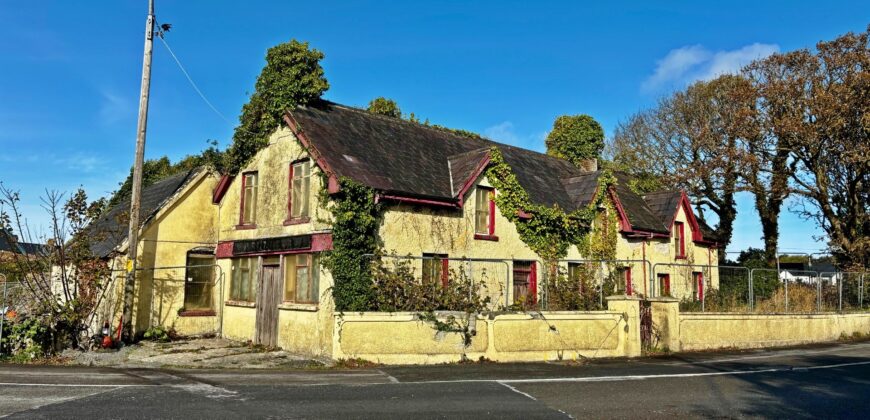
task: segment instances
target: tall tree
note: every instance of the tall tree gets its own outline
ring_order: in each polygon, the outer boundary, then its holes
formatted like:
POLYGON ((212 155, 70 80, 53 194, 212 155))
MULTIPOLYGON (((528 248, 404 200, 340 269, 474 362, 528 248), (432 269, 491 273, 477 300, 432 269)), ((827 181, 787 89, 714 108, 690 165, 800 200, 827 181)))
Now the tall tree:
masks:
MULTIPOLYGON (((712 211, 718 219, 715 232, 727 245, 730 241, 737 212, 735 198, 739 185, 742 161, 738 134, 735 130, 733 91, 745 81, 737 76, 725 75, 708 82, 696 82, 687 88, 661 100, 655 108, 636 114, 618 126, 611 144, 614 163, 626 168, 634 175, 660 182, 667 187, 685 189, 692 199, 699 217, 706 221, 706 211, 712 211)), ((649 182, 648 187, 654 187, 656 182, 649 182)))
POLYGON ((545 141, 547 149, 547 154, 565 159, 580 167, 586 159, 598 159, 604 146, 604 132, 600 124, 592 117, 588 115, 563 115, 556 119, 552 130, 548 135, 545 141))
POLYGON ((767 72, 761 85, 771 128, 791 153, 790 160, 795 169, 791 175, 794 191, 802 200, 798 213, 815 222, 827 233, 830 247, 842 265, 853 267, 866 267, 870 261, 870 136, 870 26, 863 34, 848 33, 832 41, 818 43, 816 52, 801 50, 775 56, 761 64, 767 72))
POLYGON ((375 114, 382 115, 394 118, 401 118, 402 115, 401 110, 396 102, 391 99, 383 97, 378 97, 369 102, 367 109, 367 111, 375 114))
POLYGON ((257 79, 254 92, 247 103, 243 107, 239 125, 234 132, 232 145, 228 149, 226 155, 226 168, 229 173, 234 174, 268 143, 268 136, 283 123, 283 116, 286 111, 318 99, 330 87, 320 63, 324 56, 322 52, 309 48, 308 42, 291 41, 269 48, 266 57, 266 64, 257 79))

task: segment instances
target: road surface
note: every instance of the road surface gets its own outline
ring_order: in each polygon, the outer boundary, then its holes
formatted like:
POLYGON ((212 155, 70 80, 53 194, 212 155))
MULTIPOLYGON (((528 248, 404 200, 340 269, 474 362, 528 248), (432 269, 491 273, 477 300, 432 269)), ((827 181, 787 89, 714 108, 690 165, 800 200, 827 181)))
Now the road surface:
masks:
POLYGON ((290 418, 519 418, 525 419, 604 418, 810 418, 870 418, 870 341, 770 351, 709 353, 629 360, 600 360, 589 363, 469 364, 346 370, 268 371, 160 370, 41 366, 0 365, 0 417, 33 419, 86 418, 183 418, 187 419, 290 418))

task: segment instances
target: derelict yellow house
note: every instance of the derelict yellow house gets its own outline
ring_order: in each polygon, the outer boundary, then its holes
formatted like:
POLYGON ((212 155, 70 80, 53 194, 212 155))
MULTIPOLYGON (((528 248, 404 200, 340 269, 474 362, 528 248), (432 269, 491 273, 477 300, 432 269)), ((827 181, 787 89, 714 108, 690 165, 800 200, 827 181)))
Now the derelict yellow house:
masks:
MULTIPOLYGON (((385 253, 408 259, 423 279, 446 282, 448 270, 461 270, 476 279, 484 277, 493 308, 507 308, 520 299, 539 300, 545 293, 541 258, 522 241, 516 227, 494 203, 498 192, 484 175, 496 147, 534 203, 571 210, 587 207, 596 197, 601 172, 594 167, 579 168, 563 160, 532 151, 325 102, 287 112, 284 126, 271 135, 269 142, 234 178, 201 174, 176 186, 144 230, 140 267, 149 268, 215 264, 208 287, 193 287, 188 279, 200 272, 181 268, 143 271, 137 284, 137 331, 152 325, 174 326, 181 334, 218 333, 231 339, 246 340, 310 355, 333 357, 341 354, 331 293, 332 275, 318 264, 321 256, 332 248, 331 216, 327 196, 338 189, 342 176, 373 189, 385 209, 378 235, 385 253)), ((648 296, 665 295, 700 298, 705 287, 717 287, 718 277, 714 266, 719 258, 708 228, 696 220, 684 192, 664 192, 640 196, 626 187, 627 179, 618 174, 618 183, 608 194, 620 225, 616 251, 619 280, 617 293, 648 296)), ((587 318, 602 324, 595 330, 603 334, 622 317, 616 313, 565 314, 568 323, 587 318)), ((584 260, 576 246, 571 246, 561 266, 569 271, 584 260)), ((492 341, 504 330, 491 327, 492 341)), ((629 342, 622 331, 614 343, 629 342)), ((606 336, 586 336, 590 343, 606 336)))

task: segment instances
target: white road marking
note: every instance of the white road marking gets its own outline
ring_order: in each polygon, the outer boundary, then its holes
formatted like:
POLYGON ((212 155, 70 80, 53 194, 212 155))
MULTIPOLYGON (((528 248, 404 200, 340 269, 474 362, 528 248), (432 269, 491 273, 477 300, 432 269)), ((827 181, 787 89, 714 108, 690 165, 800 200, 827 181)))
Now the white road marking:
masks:
POLYGON ((751 360, 793 356, 800 356, 831 353, 835 352, 861 350, 870 347, 870 344, 857 344, 846 347, 838 347, 815 351, 799 350, 789 350, 770 353, 761 355, 745 356, 729 358, 714 359, 689 362, 645 363, 651 365, 672 366, 689 365, 710 364, 730 362, 746 360, 751 360))
POLYGON ((0 386, 19 386, 42 387, 75 387, 88 388, 92 387, 99 388, 110 388, 133 387, 144 387, 159 386, 155 384, 62 384, 40 383, 25 383, 1 382, 0 386))
POLYGON ((533 396, 525 392, 521 391, 510 385, 504 382, 498 382, 497 380, 497 383, 509 389, 514 392, 524 396, 527 397, 532 400, 537 401, 537 399, 533 396))

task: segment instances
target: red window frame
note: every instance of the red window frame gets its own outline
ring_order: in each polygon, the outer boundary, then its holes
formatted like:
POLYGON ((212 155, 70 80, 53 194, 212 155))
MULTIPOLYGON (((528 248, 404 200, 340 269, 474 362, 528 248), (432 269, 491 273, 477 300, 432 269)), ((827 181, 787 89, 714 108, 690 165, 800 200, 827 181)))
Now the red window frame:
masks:
MULTIPOLYGON (((528 274, 528 287, 527 294, 531 299, 530 304, 537 304, 537 261, 522 261, 518 260, 514 262, 512 269, 514 277, 513 281, 515 282, 516 274, 517 272, 525 274, 528 274), (529 263, 529 267, 527 270, 525 267, 519 268, 515 265, 518 263, 524 264, 529 263)), ((518 297, 514 295, 514 302, 516 302, 518 297)))
POLYGON ((696 286, 695 299, 699 301, 704 301, 704 283, 703 272, 693 272, 693 276, 696 286))
MULTIPOLYGON (((487 233, 481 233, 477 232, 477 228, 475 225, 475 239, 484 240, 492 240, 497 242, 498 238, 495 234, 495 212, 496 206, 494 198, 495 196, 495 189, 487 187, 477 186, 478 189, 487 191, 489 196, 488 203, 487 202, 488 208, 487 233)), ((477 205, 477 200, 475 200, 475 205, 477 205)), ((477 219, 475 218, 475 224, 477 219)))
POLYGON ((289 164, 288 185, 287 208, 287 216, 284 222, 284 226, 306 223, 310 221, 310 216, 293 217, 292 213, 293 195, 293 186, 294 166, 309 160, 308 158, 294 161, 289 164))
POLYGON ((665 273, 665 274, 659 273, 658 277, 660 285, 660 292, 662 296, 670 296, 670 275, 665 273))
POLYGON ((625 285, 626 295, 630 296, 633 294, 632 273, 631 267, 626 267, 625 270, 625 275, 624 279, 625 281, 625 285))
POLYGON ((675 258, 680 259, 686 258, 685 241, 685 237, 684 222, 674 222, 674 233, 676 240, 677 256, 676 254, 675 258))
POLYGON ((246 223, 244 222, 245 216, 245 203, 246 181, 248 175, 254 175, 258 177, 258 171, 249 171, 247 172, 243 172, 241 178, 240 205, 239 222, 236 228, 241 229, 247 229, 256 228, 256 222, 246 223))
POLYGON ((440 261, 441 265, 440 280, 442 287, 446 289, 449 284, 449 277, 448 273, 449 267, 449 254, 431 254, 423 253, 424 260, 429 259, 433 260, 440 261))

